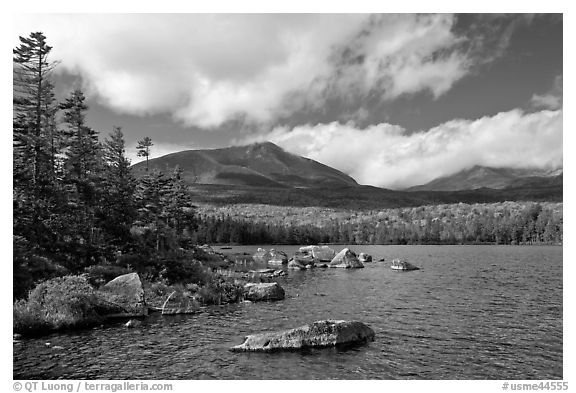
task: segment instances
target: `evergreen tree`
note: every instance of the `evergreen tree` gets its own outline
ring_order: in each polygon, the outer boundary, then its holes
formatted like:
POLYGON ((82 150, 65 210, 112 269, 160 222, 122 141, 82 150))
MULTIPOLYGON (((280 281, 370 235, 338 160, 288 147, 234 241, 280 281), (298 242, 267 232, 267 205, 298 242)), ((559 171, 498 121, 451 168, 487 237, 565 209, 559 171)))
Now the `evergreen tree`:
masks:
POLYGON ((14 178, 15 186, 28 189, 37 197, 42 197, 44 193, 50 193, 46 189, 55 179, 57 147, 57 131, 55 124, 56 107, 52 84, 50 80, 51 73, 57 63, 49 61, 49 55, 52 48, 47 45, 45 36, 40 31, 31 34, 28 38, 20 37, 20 45, 13 50, 14 57, 13 62, 13 141, 14 163, 14 178))
POLYGON ((146 171, 150 170, 149 169, 148 160, 149 162, 150 150, 151 146, 153 146, 153 143, 150 137, 145 137, 145 138, 139 141, 138 140, 137 149, 137 156, 140 157, 145 157, 146 159, 146 171))
POLYGON ((72 248, 71 252, 83 263, 91 264, 95 262, 102 251, 99 247, 103 244, 102 234, 97 217, 101 208, 103 166, 102 165, 102 149, 98 139, 98 133, 86 125, 85 114, 88 109, 83 92, 77 88, 59 107, 63 112, 63 121, 66 126, 64 132, 68 139, 69 144, 65 153, 64 168, 64 180, 68 202, 67 218, 68 222, 68 231, 73 231, 66 236, 73 239, 68 244, 72 248))
POLYGON ((45 36, 38 31, 25 38, 20 36, 20 45, 13 50, 13 210, 14 217, 13 226, 14 235, 26 239, 32 248, 44 252, 53 249, 58 219, 58 211, 62 204, 58 162, 62 149, 62 139, 55 120, 57 109, 51 79, 51 73, 57 63, 48 60, 52 48, 47 45, 45 36))
POLYGON ((135 195, 136 182, 130 169, 130 162, 125 153, 125 142, 121 127, 114 127, 113 131, 105 141, 103 148, 104 165, 102 182, 103 190, 101 217, 103 227, 112 242, 120 246, 124 245, 130 241, 130 228, 136 217, 135 195))

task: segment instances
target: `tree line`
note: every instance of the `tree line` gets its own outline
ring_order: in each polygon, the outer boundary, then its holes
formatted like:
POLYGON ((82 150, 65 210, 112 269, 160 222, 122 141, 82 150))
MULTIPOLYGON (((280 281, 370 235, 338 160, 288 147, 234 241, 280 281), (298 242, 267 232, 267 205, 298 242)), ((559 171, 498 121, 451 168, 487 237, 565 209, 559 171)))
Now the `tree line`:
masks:
POLYGON ((229 214, 218 214, 217 209, 210 214, 199 214, 197 230, 191 234, 195 242, 206 243, 270 244, 305 244, 328 243, 355 244, 559 244, 563 242, 563 222, 561 204, 514 202, 488 204, 459 204, 398 208, 379 211, 351 212, 347 218, 342 212, 332 214, 328 211, 317 213, 325 215, 311 220, 307 211, 303 211, 300 221, 309 221, 305 224, 299 224, 297 217, 284 218, 277 212, 276 219, 271 217, 271 212, 261 212, 265 218, 259 220, 254 217, 249 220, 242 219, 239 215, 233 217, 229 214))

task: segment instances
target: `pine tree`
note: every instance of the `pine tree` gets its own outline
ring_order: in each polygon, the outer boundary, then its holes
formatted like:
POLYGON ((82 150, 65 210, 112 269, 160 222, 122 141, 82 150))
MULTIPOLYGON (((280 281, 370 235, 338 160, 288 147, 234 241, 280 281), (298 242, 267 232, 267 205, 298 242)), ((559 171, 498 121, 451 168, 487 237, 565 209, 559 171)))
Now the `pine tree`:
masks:
POLYGON ((14 235, 27 239, 32 249, 46 251, 54 248, 55 240, 58 236, 58 212, 62 205, 61 194, 61 154, 63 146, 63 138, 56 124, 56 113, 58 108, 55 102, 51 74, 56 64, 48 59, 52 48, 46 44, 46 37, 37 31, 26 38, 20 36, 20 45, 13 50, 13 192, 14 235))
POLYGON ((68 202, 68 209, 66 213, 68 228, 72 233, 67 236, 73 239, 69 244, 72 250, 83 263, 92 264, 103 251, 100 247, 103 245, 102 232, 97 218, 100 214, 101 208, 103 165, 102 148, 98 140, 98 133, 86 125, 85 114, 88 109, 83 92, 77 88, 59 107, 63 112, 63 121, 66 126, 64 132, 68 139, 69 144, 65 153, 64 168, 64 180, 68 202))
POLYGON ((57 131, 55 124, 56 107, 52 84, 50 80, 51 73, 57 63, 49 61, 49 55, 52 48, 47 45, 45 36, 40 31, 31 34, 28 38, 20 37, 20 45, 13 50, 13 78, 14 82, 13 91, 13 140, 14 162, 14 179, 15 185, 28 189, 38 197, 47 192, 46 189, 55 179, 57 147, 57 131))
POLYGON ((153 145, 152 140, 150 137, 145 137, 145 138, 139 141, 138 140, 137 149, 137 156, 140 157, 145 157, 146 159, 146 171, 150 170, 149 169, 149 164, 148 164, 150 153, 150 149, 153 145))
POLYGON ((121 127, 114 127, 112 132, 109 137, 105 140, 103 150, 104 164, 102 185, 103 187, 101 218, 104 229, 111 238, 112 242, 118 245, 125 245, 130 239, 130 228, 136 217, 136 210, 134 198, 136 182, 130 169, 130 162, 125 153, 125 143, 121 127))

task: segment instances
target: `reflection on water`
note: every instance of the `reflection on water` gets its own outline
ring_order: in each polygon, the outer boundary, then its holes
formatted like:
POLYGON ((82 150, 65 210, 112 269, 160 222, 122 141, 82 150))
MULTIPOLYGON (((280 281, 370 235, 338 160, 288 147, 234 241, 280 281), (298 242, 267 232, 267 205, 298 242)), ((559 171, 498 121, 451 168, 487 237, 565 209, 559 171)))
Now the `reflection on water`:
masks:
MULTIPOLYGON (((14 378, 21 379, 206 379, 366 379, 562 379, 562 247, 457 246, 351 246, 353 250, 368 252, 377 260, 384 256, 387 261, 366 264, 365 270, 321 269, 291 272, 279 281, 288 294, 284 301, 267 303, 239 304, 208 308, 204 313, 187 316, 149 316, 139 328, 126 329, 120 324, 85 331, 57 334, 14 343, 14 378), (290 328, 321 319, 355 319, 366 323, 376 331, 376 341, 363 346, 345 350, 329 349, 279 353, 233 353, 227 349, 241 342, 246 334, 290 328), (389 269, 389 261, 397 257, 406 258, 423 269, 413 272, 400 272, 389 269)), ((254 251, 257 247, 235 247, 233 251, 254 251)), ((291 254, 297 247, 277 247, 291 254)))

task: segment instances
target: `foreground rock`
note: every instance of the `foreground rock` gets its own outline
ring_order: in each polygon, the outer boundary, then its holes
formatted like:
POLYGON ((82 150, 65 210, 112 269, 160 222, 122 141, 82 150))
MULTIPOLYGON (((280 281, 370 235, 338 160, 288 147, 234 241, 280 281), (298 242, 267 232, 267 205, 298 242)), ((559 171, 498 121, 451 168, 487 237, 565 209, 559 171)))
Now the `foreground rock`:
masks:
POLYGON ((98 292, 101 302, 106 303, 107 309, 115 310, 106 316, 112 317, 145 316, 148 312, 148 307, 146 306, 144 292, 141 281, 137 273, 130 273, 117 277, 103 286, 98 292))
POLYGON ((285 298, 285 292, 283 288, 276 282, 270 283, 249 283, 244 286, 244 299, 252 301, 259 301, 282 300, 285 298))
POLYGON ((318 321, 311 324, 288 330, 277 332, 256 334, 247 336, 242 344, 232 347, 231 351, 258 351, 291 350, 315 347, 328 347, 342 345, 349 345, 365 343, 374 340, 374 331, 362 322, 350 321, 324 320, 326 321, 318 321))
POLYGON ((359 260, 355 253, 347 248, 342 249, 332 260, 329 265, 330 268, 362 268, 365 266, 359 260))

